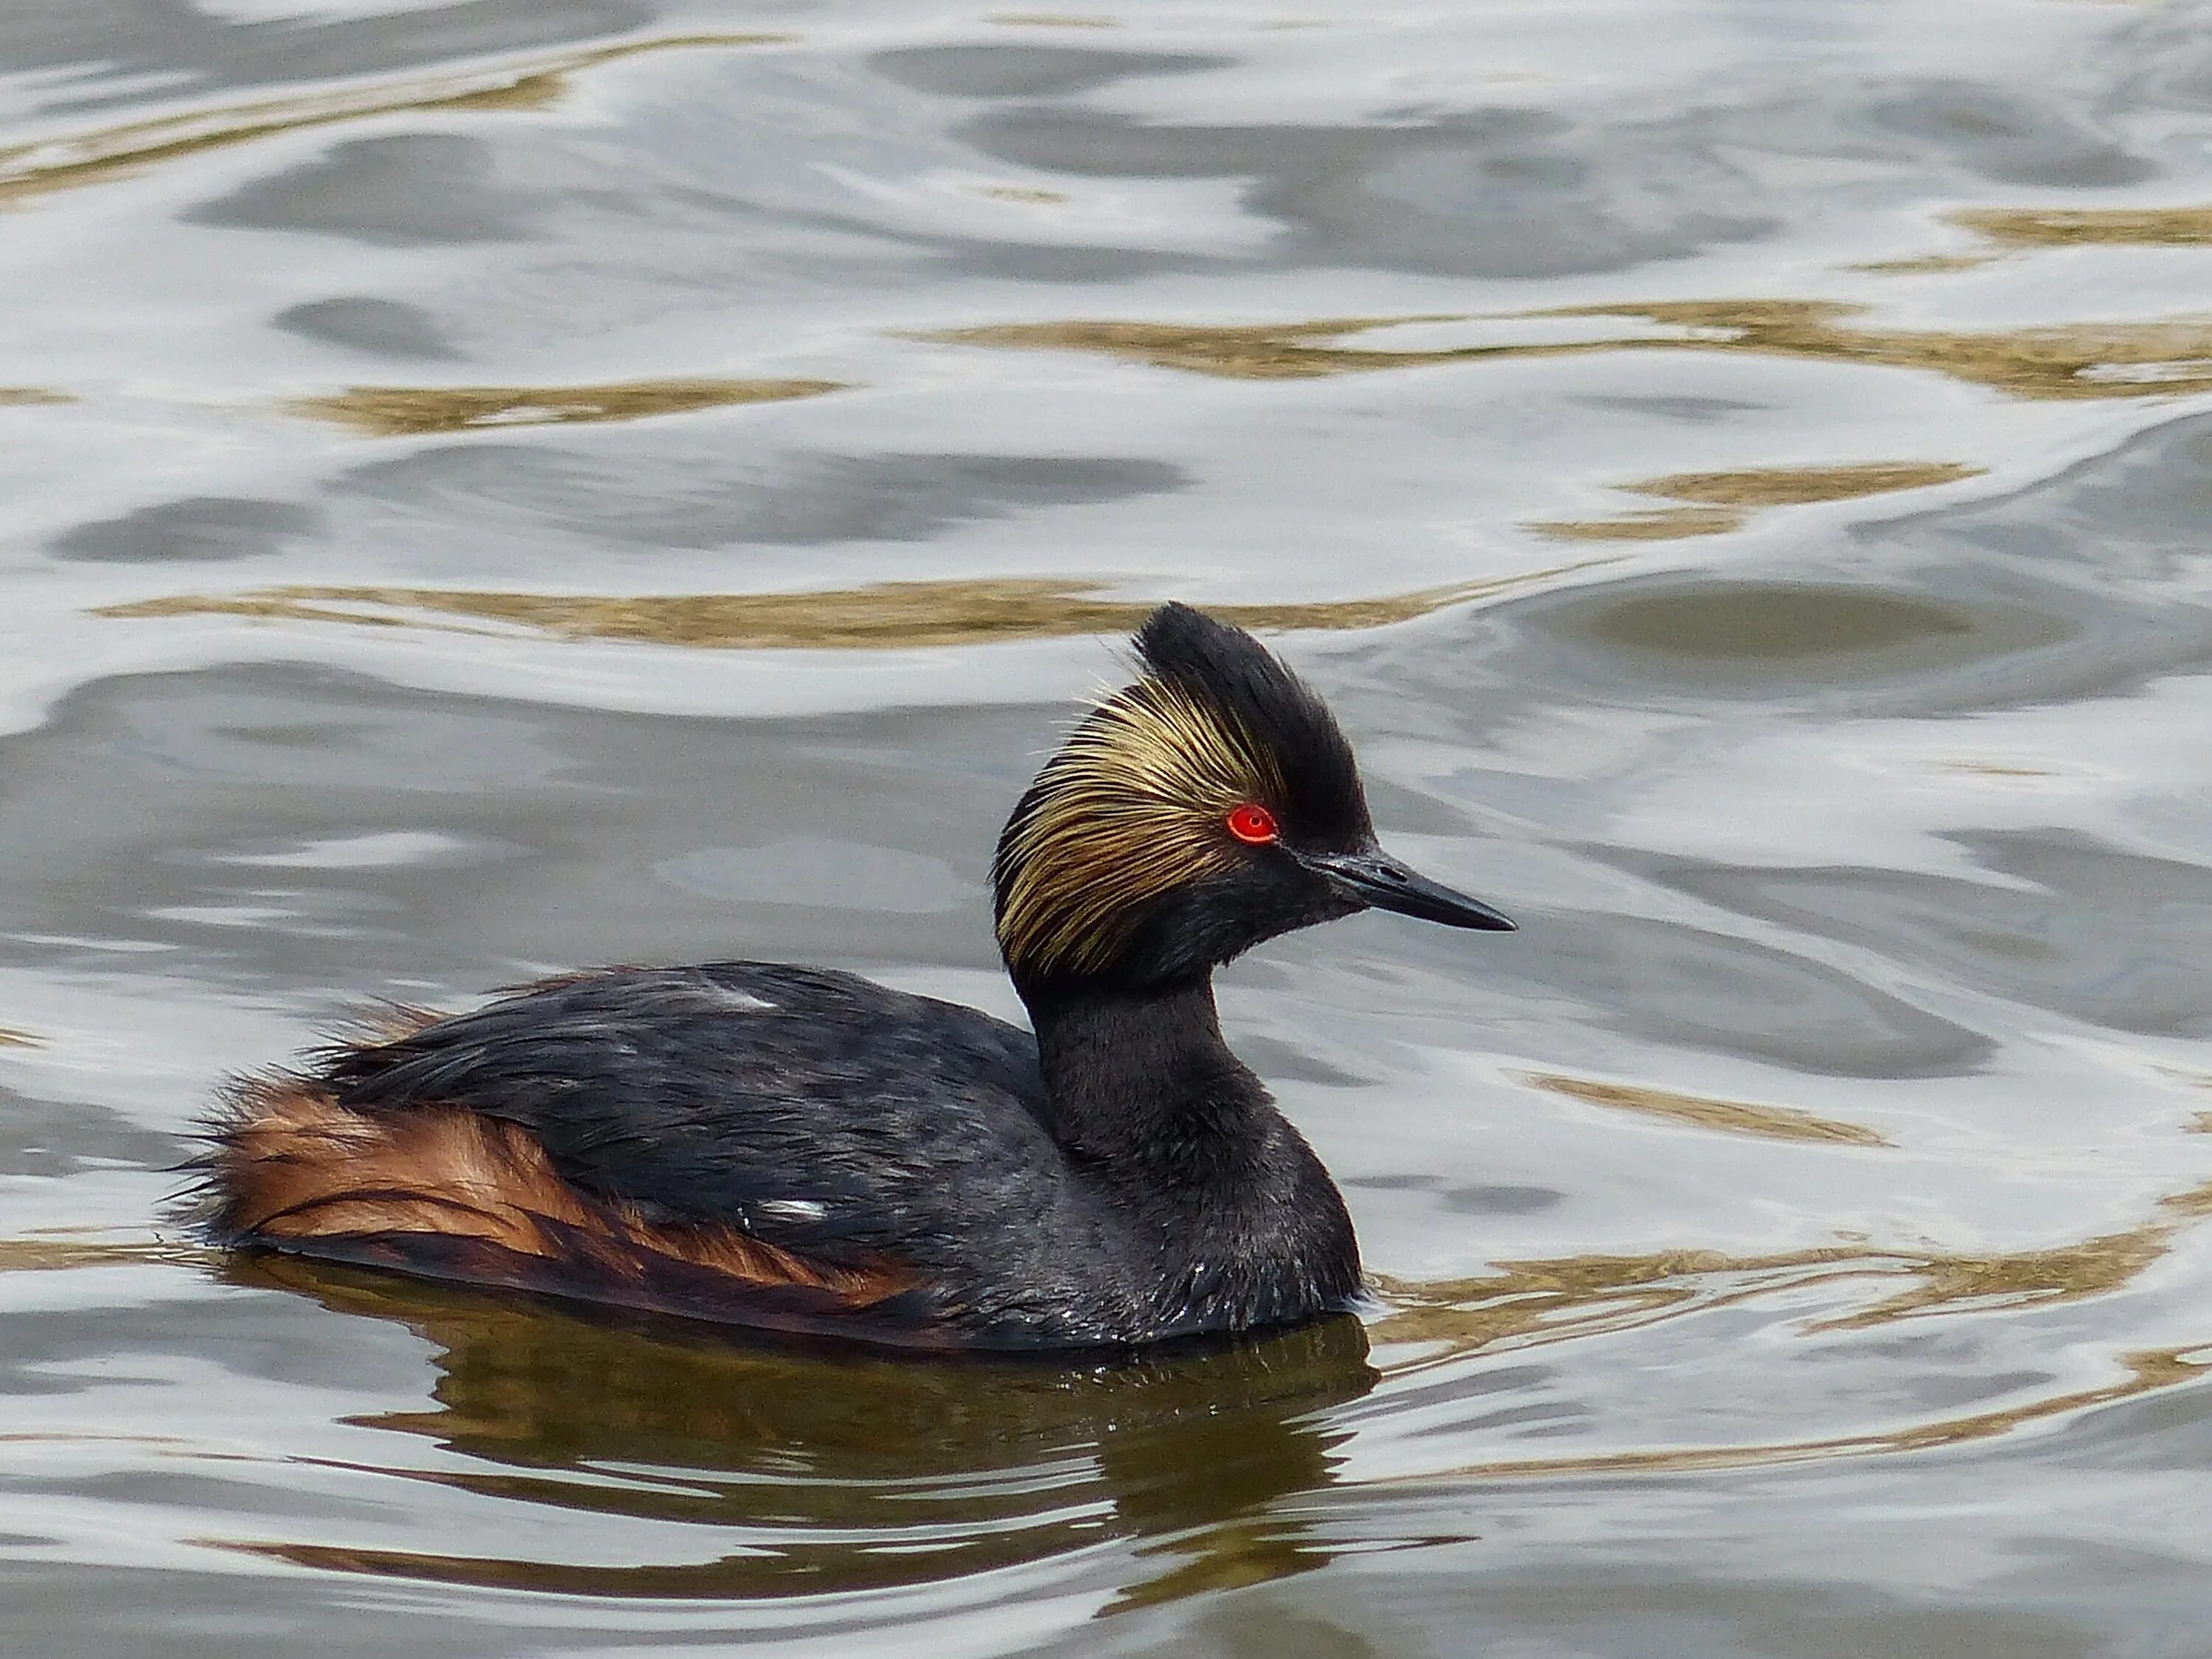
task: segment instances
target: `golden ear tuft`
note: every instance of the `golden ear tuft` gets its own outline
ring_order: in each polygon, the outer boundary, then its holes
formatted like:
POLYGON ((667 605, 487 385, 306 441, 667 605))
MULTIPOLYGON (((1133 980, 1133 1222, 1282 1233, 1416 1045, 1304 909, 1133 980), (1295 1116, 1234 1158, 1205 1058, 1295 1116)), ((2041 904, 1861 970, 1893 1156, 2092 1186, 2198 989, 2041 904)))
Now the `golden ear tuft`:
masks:
POLYGON ((1285 784, 1273 756, 1240 722, 1174 682, 1149 677, 1109 697, 1081 721, 1018 805, 1000 842, 996 868, 1000 948, 1018 975, 1095 972, 1109 966, 1127 942, 1142 906, 1174 888, 1234 869, 1247 854, 1225 829, 1226 814, 1245 803, 1281 803, 1285 784))

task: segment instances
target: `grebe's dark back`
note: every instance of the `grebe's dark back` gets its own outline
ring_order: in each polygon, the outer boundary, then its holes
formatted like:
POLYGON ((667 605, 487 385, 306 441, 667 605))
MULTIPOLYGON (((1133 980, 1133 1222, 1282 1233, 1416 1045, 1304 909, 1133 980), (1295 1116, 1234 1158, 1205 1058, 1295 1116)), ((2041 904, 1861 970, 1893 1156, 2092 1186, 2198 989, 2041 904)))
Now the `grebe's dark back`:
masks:
POLYGON ((1498 912, 1410 872, 1376 848, 1352 750, 1321 701, 1243 632, 1176 604, 1156 611, 1135 638, 1145 676, 1087 714, 1014 808, 993 867, 999 942, 1035 1035, 979 1012, 830 970, 750 963, 598 971, 542 982, 457 1018, 421 1017, 321 1054, 309 1067, 237 1084, 209 1126, 204 1214, 218 1242, 727 1322, 933 1346, 1003 1348, 1122 1346, 1304 1321, 1346 1306, 1360 1289, 1358 1249, 1342 1200, 1316 1158, 1222 1040, 1210 972, 1266 939, 1374 906, 1466 928, 1510 929, 1498 912))

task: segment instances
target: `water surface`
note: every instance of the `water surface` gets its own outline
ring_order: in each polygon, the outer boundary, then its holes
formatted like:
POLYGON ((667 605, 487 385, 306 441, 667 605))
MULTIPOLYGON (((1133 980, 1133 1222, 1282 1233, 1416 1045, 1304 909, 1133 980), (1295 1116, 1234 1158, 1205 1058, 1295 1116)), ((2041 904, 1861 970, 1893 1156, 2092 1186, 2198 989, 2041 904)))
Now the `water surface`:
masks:
POLYGON ((13 1651, 76 1656, 803 1654, 1887 1657, 2201 1655, 2212 1566, 2212 9, 1998 0, 1958 4, 1115 5, 1076 15, 644 0, 94 0, 0 17, 0 1610, 13 1651), (983 886, 997 824, 1078 698, 1120 672, 1112 640, 1170 595, 1261 629, 1340 708, 1394 844, 1524 924, 1486 939, 1370 916, 1273 945, 1225 976, 1225 1023, 1345 1183, 1377 1286, 1364 1320, 1124 1368, 906 1362, 737 1340, 201 1251, 164 1208, 191 1119, 226 1072, 285 1056, 375 999, 444 1006, 562 965, 739 954, 830 963, 1007 1013, 983 886))

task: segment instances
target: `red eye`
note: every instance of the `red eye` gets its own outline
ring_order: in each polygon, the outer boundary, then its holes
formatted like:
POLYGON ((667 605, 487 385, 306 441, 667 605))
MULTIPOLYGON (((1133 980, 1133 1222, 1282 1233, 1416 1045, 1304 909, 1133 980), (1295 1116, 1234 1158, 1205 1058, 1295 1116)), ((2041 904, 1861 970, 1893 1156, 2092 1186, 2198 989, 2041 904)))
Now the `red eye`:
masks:
POLYGON ((1235 807, 1226 815, 1226 826, 1232 836, 1247 844, 1265 845, 1276 842, 1279 829, 1273 815, 1265 807, 1255 803, 1244 803, 1235 807))

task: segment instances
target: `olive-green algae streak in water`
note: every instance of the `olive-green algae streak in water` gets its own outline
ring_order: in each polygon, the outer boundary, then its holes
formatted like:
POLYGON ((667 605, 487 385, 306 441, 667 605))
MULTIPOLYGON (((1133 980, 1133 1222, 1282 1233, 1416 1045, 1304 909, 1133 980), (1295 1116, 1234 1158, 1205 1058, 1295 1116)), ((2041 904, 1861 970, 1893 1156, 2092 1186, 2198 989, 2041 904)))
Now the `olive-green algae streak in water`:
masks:
POLYGON ((397 113, 534 111, 550 106, 567 89, 568 77, 593 66, 651 53, 705 48, 736 48, 786 43, 793 37, 763 33, 709 33, 630 41, 472 72, 455 72, 179 114, 0 149, 0 207, 58 191, 105 183, 167 162, 285 133, 397 113))
MULTIPOLYGON (((630 641, 709 648, 891 649, 1131 631, 1149 615, 1158 601, 1097 599, 1093 587, 1039 578, 878 584, 856 589, 797 593, 589 596, 397 587, 291 586, 226 596, 180 595, 97 607, 91 614, 114 619, 217 616, 382 626, 425 626, 419 611, 527 627, 561 639, 630 641)), ((1208 605, 1212 614, 1258 630, 1352 629, 1389 625, 1585 567, 1568 566, 1393 596, 1303 604, 1208 605)))
POLYGON ((1083 349, 1159 367, 1242 379, 1290 379, 1475 361, 1562 356, 1625 350, 1664 350, 1745 354, 1926 370, 2033 398, 2101 398, 2212 391, 2212 318, 2042 326, 1990 333, 1877 329, 1845 324, 1866 307, 1821 301, 1713 300, 1584 306, 1503 314, 1506 319, 1614 318, 1690 331, 1669 335, 1393 350, 1327 343, 1333 339, 1405 324, 1478 321, 1468 314, 1334 319, 1276 325, 1207 326, 1105 320, 990 325, 921 336, 939 342, 1034 349, 1083 349))
POLYGON ((1982 475, 1982 469, 1951 463, 1875 462, 1826 466, 1757 469, 1674 474, 1622 486, 1633 493, 1712 504, 1753 507, 1818 503, 1930 487, 1982 475))
POLYGON ((1752 508, 1818 503, 1924 489, 1983 475, 1983 470, 1959 464, 1891 461, 1790 468, 1782 467, 1675 474, 1617 486, 1628 493, 1695 503, 1698 505, 1641 510, 1611 519, 1532 521, 1524 527, 1553 540, 1656 540, 1723 533, 1741 526, 1752 508))
POLYGON ((1987 1440, 2033 1423, 2047 1421, 2201 1381, 2208 1370, 2193 1348, 2138 1350, 2119 1356, 2124 1376, 2113 1383, 2033 1398, 2016 1406, 1954 1417, 1909 1422, 1889 1430, 1796 1441, 1610 1452, 1560 1457, 1504 1460, 1467 1465, 1450 1473, 1462 1479, 1486 1480, 1682 1474, 1782 1465, 1919 1451, 1987 1440))
POLYGON ((1609 519, 1530 521, 1524 527, 1547 539, 1566 541, 1638 542, 1671 540, 1725 534, 1745 525, 1748 515, 1732 509, 1711 507, 1676 507, 1640 510, 1609 519))
POLYGON ((1973 253, 1941 253, 1861 264, 1854 269, 1881 274, 1908 275, 1968 270, 1985 265, 2014 251, 2084 246, 2191 248, 2212 245, 2212 205, 2198 204, 2102 208, 2080 207, 1961 208, 1943 216, 1950 222, 1978 235, 1993 246, 1990 251, 1973 253))
POLYGON ((1552 1073, 1522 1073, 1522 1080, 1538 1089, 1597 1106, 1728 1133, 1744 1133, 1769 1139, 1885 1147, 1893 1144, 1877 1133, 1857 1124, 1820 1117, 1794 1108, 1724 1100, 1659 1090, 1643 1085, 1607 1083, 1552 1073))
POLYGON ((842 383, 820 380, 692 378, 643 380, 591 386, 423 388, 358 386, 338 394, 294 400, 285 406, 292 413, 337 422, 374 436, 420 435, 514 426, 620 422, 726 406, 810 398, 843 389, 842 383))
POLYGON ((1501 1345, 1549 1344, 1820 1285, 1862 1279, 1905 1285, 1862 1310, 1808 1324, 1808 1332, 1863 1330, 1945 1313, 1986 1313, 2030 1304, 2076 1302, 2120 1291, 2168 1253, 2182 1233, 2212 1212, 2212 1182, 2162 1197, 2151 1217, 2124 1231, 2038 1249, 1984 1255, 1835 1244, 1753 1256, 1689 1247, 1643 1255, 1500 1261, 1493 1272, 1476 1278, 1419 1283, 1378 1277, 1376 1283, 1390 1310, 1370 1327, 1376 1342, 1419 1344, 1431 1351, 1394 1370, 1400 1375, 1501 1345))
POLYGON ((2196 205, 2158 208, 2103 208, 1961 209, 1947 215, 1951 222, 2008 247, 2040 247, 2089 245, 2154 246, 2199 246, 2212 243, 2212 206, 2196 205))
POLYGON ((219 1251, 195 1246, 157 1242, 130 1242, 73 1238, 58 1236, 0 1238, 0 1273, 52 1272, 141 1263, 210 1268, 222 1260, 219 1251))

